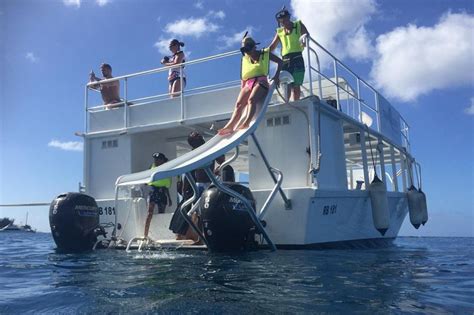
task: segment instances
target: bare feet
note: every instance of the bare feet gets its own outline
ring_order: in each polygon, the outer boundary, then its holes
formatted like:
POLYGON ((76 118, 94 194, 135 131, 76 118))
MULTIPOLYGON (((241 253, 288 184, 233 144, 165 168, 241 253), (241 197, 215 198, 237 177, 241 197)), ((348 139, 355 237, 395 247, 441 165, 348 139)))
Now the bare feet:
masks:
POLYGON ((234 132, 233 128, 223 128, 218 131, 218 132, 219 135, 224 136, 229 135, 234 132))

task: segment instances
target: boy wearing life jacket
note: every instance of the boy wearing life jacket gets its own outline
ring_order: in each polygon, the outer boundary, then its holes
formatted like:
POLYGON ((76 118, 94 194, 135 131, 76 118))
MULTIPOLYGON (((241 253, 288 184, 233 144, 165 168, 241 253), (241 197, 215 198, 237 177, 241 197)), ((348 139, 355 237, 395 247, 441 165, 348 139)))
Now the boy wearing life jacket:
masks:
POLYGON ((308 32, 304 24, 300 20, 292 21, 290 19, 290 13, 284 6, 275 16, 280 27, 276 29, 276 33, 274 38, 270 45, 270 51, 274 51, 280 42, 282 46, 281 52, 283 61, 283 70, 287 71, 292 74, 294 81, 289 87, 288 95, 292 93, 294 101, 300 99, 301 90, 300 87, 302 84, 304 79, 305 67, 302 51, 304 50, 304 43, 300 43, 300 37, 305 34, 309 36, 308 32))

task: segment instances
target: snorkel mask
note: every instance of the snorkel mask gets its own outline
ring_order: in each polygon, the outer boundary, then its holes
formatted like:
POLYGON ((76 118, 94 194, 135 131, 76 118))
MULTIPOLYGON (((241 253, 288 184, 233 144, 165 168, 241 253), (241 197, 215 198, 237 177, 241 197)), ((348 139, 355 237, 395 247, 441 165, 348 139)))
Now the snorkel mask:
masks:
POLYGON ((288 17, 288 19, 291 15, 288 10, 287 10, 285 6, 283 6, 282 9, 275 14, 275 17, 277 21, 278 25, 280 25, 279 20, 280 19, 285 18, 283 17, 288 17))

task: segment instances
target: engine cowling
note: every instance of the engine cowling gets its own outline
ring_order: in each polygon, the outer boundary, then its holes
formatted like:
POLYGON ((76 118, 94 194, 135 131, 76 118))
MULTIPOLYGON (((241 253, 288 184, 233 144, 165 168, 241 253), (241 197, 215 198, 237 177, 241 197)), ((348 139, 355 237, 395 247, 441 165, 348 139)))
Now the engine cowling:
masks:
POLYGON ((87 195, 80 193, 66 193, 60 195, 51 202, 49 213, 49 219, 52 235, 58 249, 62 251, 73 252, 83 251, 92 249, 93 245, 97 240, 97 230, 99 227, 99 210, 95 199, 87 195))
MULTIPOLYGON (((211 251, 233 251, 250 249, 255 247, 255 226, 242 201, 225 193, 214 186, 210 186, 207 190, 203 192, 200 205, 201 211, 201 217, 204 235, 211 251)), ((255 212, 255 201, 251 192, 248 187, 235 183, 225 183, 226 186, 240 194, 249 200, 255 212)))

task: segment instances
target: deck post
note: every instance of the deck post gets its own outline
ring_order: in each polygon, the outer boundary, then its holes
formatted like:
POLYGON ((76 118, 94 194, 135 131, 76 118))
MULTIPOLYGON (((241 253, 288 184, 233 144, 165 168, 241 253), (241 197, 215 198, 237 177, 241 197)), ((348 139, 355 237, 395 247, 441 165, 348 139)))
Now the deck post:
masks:
POLYGON ((363 164, 364 182, 365 189, 367 190, 370 183, 370 181, 368 173, 368 164, 366 148, 366 142, 365 131, 364 129, 360 129, 360 138, 361 152, 363 164))

